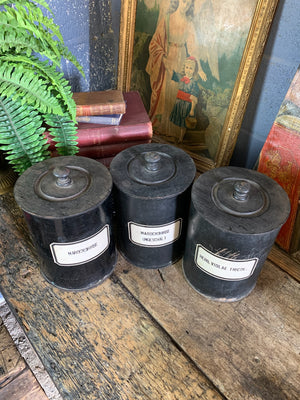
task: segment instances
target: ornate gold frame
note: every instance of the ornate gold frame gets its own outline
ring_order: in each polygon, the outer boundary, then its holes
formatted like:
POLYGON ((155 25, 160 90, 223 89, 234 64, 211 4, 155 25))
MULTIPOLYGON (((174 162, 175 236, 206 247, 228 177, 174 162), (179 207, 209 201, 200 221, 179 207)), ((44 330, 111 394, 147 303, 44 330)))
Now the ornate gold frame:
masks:
MULTIPOLYGON (((259 64, 277 6, 279 0, 258 0, 245 47, 238 74, 221 134, 221 138, 215 160, 210 159, 201 155, 195 155, 195 153, 190 153, 194 160, 198 170, 202 172, 217 167, 229 164, 236 142, 251 91, 259 64)), ((121 0, 121 11, 120 28, 119 49, 118 80, 117 84, 118 88, 124 91, 130 90, 130 85, 135 26, 136 6, 137 0, 121 0)), ((162 141, 159 137, 155 136, 154 141, 162 141)))

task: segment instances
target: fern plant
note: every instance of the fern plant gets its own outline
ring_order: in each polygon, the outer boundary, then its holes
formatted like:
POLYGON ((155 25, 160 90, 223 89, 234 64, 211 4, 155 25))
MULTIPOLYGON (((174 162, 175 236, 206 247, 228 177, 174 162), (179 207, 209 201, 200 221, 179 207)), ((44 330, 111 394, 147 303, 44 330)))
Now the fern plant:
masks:
POLYGON ((46 138, 44 134, 47 127, 56 143, 56 149, 59 155, 71 155, 77 153, 76 106, 72 96, 70 84, 64 77, 61 68, 61 59, 64 58, 72 62, 84 76, 82 68, 75 58, 65 45, 59 29, 47 12, 53 17, 53 13, 45 0, 18 0, 12 1, 0 0, 0 150, 4 151, 5 157, 16 172, 21 173, 35 163, 50 157, 46 138))

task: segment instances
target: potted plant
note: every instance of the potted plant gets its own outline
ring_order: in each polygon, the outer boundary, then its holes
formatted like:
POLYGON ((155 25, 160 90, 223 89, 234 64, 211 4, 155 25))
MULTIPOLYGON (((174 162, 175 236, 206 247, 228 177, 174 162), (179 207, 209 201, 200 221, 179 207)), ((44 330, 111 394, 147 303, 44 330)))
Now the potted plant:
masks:
POLYGON ((11 164, 14 170, 20 174, 33 164, 50 157, 47 140, 44 134, 46 129, 50 132, 57 144, 56 149, 59 155, 71 155, 77 153, 76 105, 73 99, 70 84, 64 77, 61 68, 61 61, 62 57, 72 62, 84 76, 83 69, 65 45, 59 28, 47 14, 53 16, 51 9, 44 0, 18 0, 14 1, 0 0, 0 149, 4 152, 6 160, 11 164))

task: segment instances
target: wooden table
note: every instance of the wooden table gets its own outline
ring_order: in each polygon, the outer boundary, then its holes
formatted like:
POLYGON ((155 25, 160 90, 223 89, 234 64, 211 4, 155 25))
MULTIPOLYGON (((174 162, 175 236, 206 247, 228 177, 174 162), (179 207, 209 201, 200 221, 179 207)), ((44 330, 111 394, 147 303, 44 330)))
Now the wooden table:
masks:
POLYGON ((101 285, 88 291, 72 292, 57 289, 45 281, 39 272, 39 265, 22 216, 11 194, 0 197, 0 283, 3 294, 63 398, 67 400, 147 400, 213 400, 225 399, 236 400, 295 400, 300 398, 300 300, 299 283, 293 278, 269 260, 265 264, 254 291, 245 299, 234 303, 221 303, 208 300, 193 290, 183 277, 181 263, 158 270, 145 270, 132 266, 119 257, 114 274, 101 285))

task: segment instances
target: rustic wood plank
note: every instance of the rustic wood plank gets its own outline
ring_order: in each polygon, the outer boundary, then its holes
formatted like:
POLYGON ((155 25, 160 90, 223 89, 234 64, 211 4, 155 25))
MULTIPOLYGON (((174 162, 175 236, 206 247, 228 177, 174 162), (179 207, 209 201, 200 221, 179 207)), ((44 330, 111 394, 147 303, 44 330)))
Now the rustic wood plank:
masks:
POLYGON ((268 260, 269 259, 274 263, 293 277, 299 282, 300 282, 300 263, 297 259, 290 256, 286 252, 281 249, 275 244, 272 248, 268 256, 268 260))
POLYGON ((47 400, 48 398, 45 394, 34 376, 19 353, 13 341, 1 319, 0 320, 0 400, 47 400))
MULTIPOLYGON (((32 347, 23 331, 15 318, 6 303, 0 305, 0 316, 6 328, 10 338, 10 344, 11 342, 11 338, 15 345, 14 350, 17 349, 22 358, 31 371, 32 371, 35 378, 39 383, 46 395, 49 400, 62 400, 57 390, 50 377, 45 370, 38 356, 32 347)), ((1 397, 1 390, 0 392, 0 399, 1 397)))
POLYGON ((173 338, 176 343, 190 356, 207 377, 211 379, 228 400, 298 400, 300 396, 299 378, 300 374, 300 284, 267 260, 255 289, 247 298, 235 303, 221 303, 208 300, 191 288, 184 278, 180 262, 173 266, 151 271, 133 267, 120 259, 116 272, 117 276, 136 298, 173 338))
POLYGON ((45 394, 30 370, 27 368, 21 372, 18 376, 16 376, 14 380, 10 382, 0 390, 0 396, 1 400, 48 400, 48 398, 45 394))
POLYGON ((0 317, 0 399, 1 397, 1 389, 14 379, 19 374, 26 369, 26 364, 17 349, 3 322, 0 317))
POLYGON ((41 276, 38 269, 38 262, 35 258, 27 241, 27 236, 21 233, 23 224, 16 213, 16 219, 0 206, 0 278, 1 290, 13 311, 24 328, 29 339, 64 399, 69 400, 85 399, 94 400, 102 399, 123 400, 155 399, 172 400, 178 399, 217 400, 224 398, 212 384, 150 316, 120 283, 112 279, 106 280, 102 285, 88 291, 74 292, 60 290, 47 283, 41 276))

